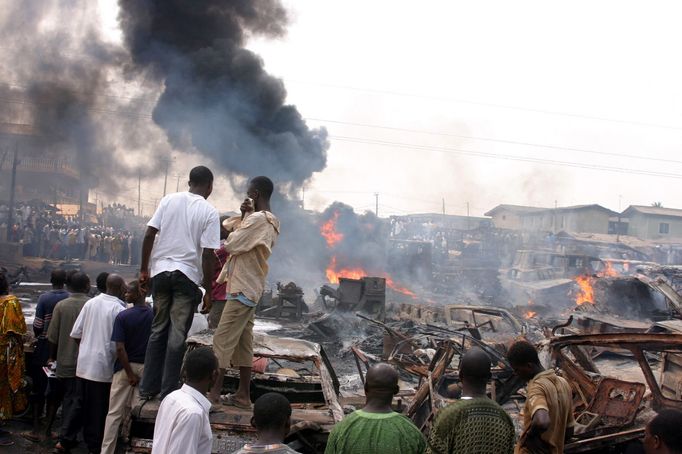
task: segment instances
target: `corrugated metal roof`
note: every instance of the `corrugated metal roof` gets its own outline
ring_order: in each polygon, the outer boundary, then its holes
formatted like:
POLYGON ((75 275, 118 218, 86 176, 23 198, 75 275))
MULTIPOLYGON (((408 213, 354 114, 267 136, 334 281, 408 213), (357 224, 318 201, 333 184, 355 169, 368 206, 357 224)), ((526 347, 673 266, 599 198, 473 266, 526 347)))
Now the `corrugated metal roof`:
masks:
POLYGON ((669 208, 661 207, 643 206, 631 205, 622 213, 623 216, 627 215, 632 212, 638 212, 644 214, 650 215, 663 216, 682 217, 682 209, 669 208))
POLYGON ((521 214, 525 214, 533 212, 537 212, 547 210, 547 208, 539 207, 522 206, 518 205, 512 205, 502 204, 495 207, 483 215, 488 216, 493 216, 496 212, 504 210, 521 214))

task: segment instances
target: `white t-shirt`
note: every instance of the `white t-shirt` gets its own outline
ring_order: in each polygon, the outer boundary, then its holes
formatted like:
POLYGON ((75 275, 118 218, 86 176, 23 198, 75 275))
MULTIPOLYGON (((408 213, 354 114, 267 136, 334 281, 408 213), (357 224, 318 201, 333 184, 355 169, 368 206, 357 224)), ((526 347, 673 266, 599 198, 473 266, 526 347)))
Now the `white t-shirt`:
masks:
POLYGON ((167 395, 163 400, 159 408, 155 423, 152 450, 152 454, 211 454, 212 446, 212 434, 209 419, 210 401, 197 390, 185 384, 179 389, 167 395))
POLYGON ((168 271, 180 271, 199 286, 202 277, 201 258, 203 249, 218 249, 220 245, 220 234, 219 215, 216 209, 201 196, 187 192, 168 194, 161 201, 155 213, 147 225, 159 230, 152 252, 151 263, 151 276, 168 271))
POLYGON ((113 372, 116 353, 115 343, 111 341, 114 321, 119 312, 125 310, 125 303, 116 297, 105 294, 100 294, 86 302, 78 316, 70 333, 70 337, 81 340, 79 347, 76 372, 77 377, 99 382, 112 382, 113 372))

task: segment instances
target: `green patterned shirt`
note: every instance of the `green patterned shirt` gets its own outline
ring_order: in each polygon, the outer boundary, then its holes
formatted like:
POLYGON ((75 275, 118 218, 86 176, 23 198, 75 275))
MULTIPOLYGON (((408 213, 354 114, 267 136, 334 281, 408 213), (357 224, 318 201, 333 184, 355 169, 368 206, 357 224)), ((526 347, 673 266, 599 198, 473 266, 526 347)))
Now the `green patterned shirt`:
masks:
POLYGON ((431 431, 428 443, 429 447, 426 452, 430 454, 502 454, 513 453, 515 442, 515 430, 511 419, 501 406, 489 398, 473 398, 459 401, 449 405, 439 412, 431 431))
POLYGON ((385 413, 369 413, 362 410, 357 410, 348 416, 334 427, 328 439, 325 454, 374 454, 379 453, 394 454, 422 454, 426 447, 426 442, 422 434, 410 420, 397 412, 385 413))

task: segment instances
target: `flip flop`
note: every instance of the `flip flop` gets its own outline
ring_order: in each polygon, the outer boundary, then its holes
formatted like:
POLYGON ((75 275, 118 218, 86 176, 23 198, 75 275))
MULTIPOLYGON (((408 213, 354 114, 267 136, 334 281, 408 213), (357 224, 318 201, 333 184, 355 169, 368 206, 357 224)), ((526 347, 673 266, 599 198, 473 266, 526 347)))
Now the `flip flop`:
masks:
POLYGON ((241 409, 248 410, 252 410, 252 405, 249 401, 249 404, 244 404, 240 402, 235 399, 234 394, 229 394, 221 396, 221 403, 226 406, 232 406, 241 409))
POLYGON ((40 436, 30 431, 20 432, 20 436, 32 442, 37 443, 44 441, 44 439, 40 436))

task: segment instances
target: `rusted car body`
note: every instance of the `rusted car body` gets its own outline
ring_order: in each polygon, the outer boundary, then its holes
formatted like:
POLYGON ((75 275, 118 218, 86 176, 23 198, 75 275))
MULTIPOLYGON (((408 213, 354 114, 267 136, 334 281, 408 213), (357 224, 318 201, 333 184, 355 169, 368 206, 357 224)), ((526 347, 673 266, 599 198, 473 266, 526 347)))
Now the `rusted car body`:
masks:
MULTIPOLYGON (((298 339, 276 337, 254 332, 254 357, 256 362, 267 363, 264 371, 254 373, 251 386, 252 400, 267 392, 279 392, 286 396, 292 404, 292 432, 286 441, 299 452, 314 453, 323 450, 328 434, 333 426, 343 418, 343 411, 338 399, 339 382, 320 344, 298 339)), ((255 430, 251 425, 252 411, 224 406, 221 411, 210 414, 210 421, 213 432, 213 453, 233 452, 245 443, 255 440, 255 430)), ((154 422, 159 406, 158 400, 140 404, 133 410, 129 453, 150 453, 154 422)), ((212 347, 212 332, 203 332, 187 339, 189 350, 203 346, 212 347)), ((235 392, 238 381, 237 371, 228 370, 224 378, 223 392, 235 392)))

